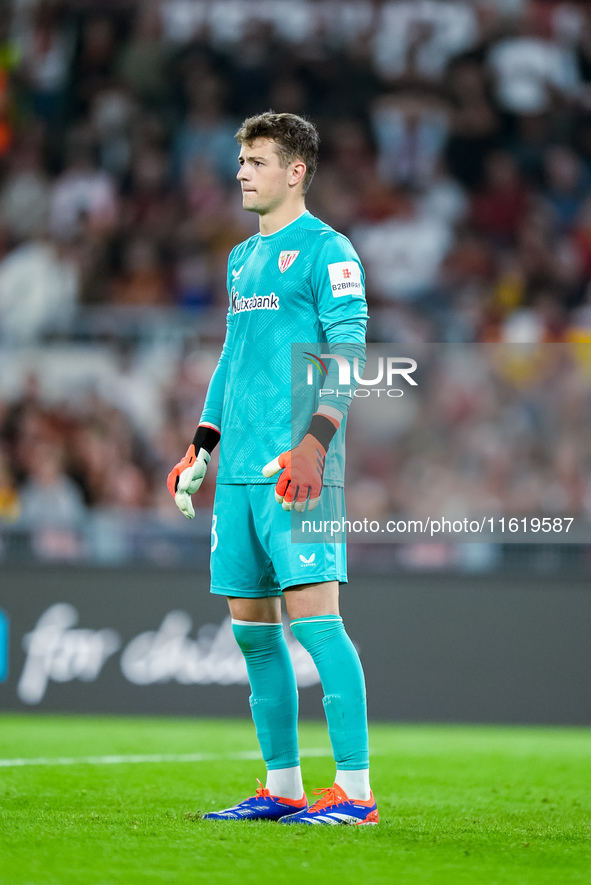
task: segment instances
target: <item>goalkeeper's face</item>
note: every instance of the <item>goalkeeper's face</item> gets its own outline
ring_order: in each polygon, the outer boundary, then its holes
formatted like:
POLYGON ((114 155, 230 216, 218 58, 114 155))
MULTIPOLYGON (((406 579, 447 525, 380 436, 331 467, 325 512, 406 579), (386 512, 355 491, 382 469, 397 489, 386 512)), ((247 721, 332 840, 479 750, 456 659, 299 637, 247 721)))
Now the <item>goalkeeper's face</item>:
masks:
POLYGON ((244 209, 265 215, 278 209, 295 196, 301 198, 301 171, 298 167, 306 168, 299 160, 282 167, 275 141, 265 138, 257 138, 249 145, 243 143, 239 156, 240 167, 237 177, 241 184, 244 209))

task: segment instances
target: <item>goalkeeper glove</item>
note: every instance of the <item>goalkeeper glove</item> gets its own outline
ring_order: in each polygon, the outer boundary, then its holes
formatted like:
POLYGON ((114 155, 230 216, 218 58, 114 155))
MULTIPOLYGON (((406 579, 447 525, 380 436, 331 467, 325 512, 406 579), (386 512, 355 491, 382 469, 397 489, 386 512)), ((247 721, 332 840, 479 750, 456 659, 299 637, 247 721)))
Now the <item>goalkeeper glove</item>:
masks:
POLYGON ((318 505, 322 488, 326 454, 331 440, 339 427, 333 420, 322 414, 316 413, 313 417, 309 428, 301 443, 294 449, 283 453, 263 467, 262 473, 266 478, 284 470, 275 487, 276 502, 282 503, 283 510, 305 511, 307 503, 309 512, 318 505))
POLYGON ((167 486, 174 499, 178 508, 187 518, 192 519, 195 515, 191 497, 200 487, 205 476, 212 452, 220 438, 220 433, 216 428, 206 425, 199 425, 195 434, 194 438, 185 455, 169 474, 167 480, 167 486))

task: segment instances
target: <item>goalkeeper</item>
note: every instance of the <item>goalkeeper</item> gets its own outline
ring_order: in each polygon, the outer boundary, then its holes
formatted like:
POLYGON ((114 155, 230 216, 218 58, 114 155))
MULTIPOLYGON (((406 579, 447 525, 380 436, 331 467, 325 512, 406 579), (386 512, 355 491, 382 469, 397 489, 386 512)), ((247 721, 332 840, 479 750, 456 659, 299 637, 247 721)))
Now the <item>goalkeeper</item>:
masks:
POLYGON ((210 819, 271 819, 290 824, 366 824, 378 822, 378 811, 370 788, 365 687, 361 662, 339 616, 339 582, 347 582, 345 543, 292 543, 292 521, 319 505, 329 513, 343 513, 344 427, 352 390, 339 390, 338 361, 363 352, 367 317, 363 269, 350 241, 307 212, 304 197, 317 165, 318 135, 313 123, 293 114, 268 112, 245 120, 236 136, 240 146, 238 175, 244 208, 259 215, 259 233, 234 248, 229 256, 227 282, 230 301, 225 342, 209 387, 201 420, 189 450, 168 476, 168 487, 183 515, 194 516, 191 497, 201 485, 213 448, 221 442, 212 528, 211 592, 228 597, 234 635, 245 658, 251 689, 250 705, 268 776, 252 797, 228 809, 204 815, 210 819), (336 770, 333 786, 316 791, 319 800, 309 805, 304 792, 297 739, 298 699, 296 681, 281 622, 282 595, 295 637, 310 653, 318 669, 336 770), (313 342, 316 350, 293 358, 302 362, 302 406, 292 418, 292 342, 313 342), (308 383, 317 367, 328 372, 322 387, 336 392, 319 398, 317 389, 308 383), (329 360, 315 359, 330 350, 338 356, 329 360))

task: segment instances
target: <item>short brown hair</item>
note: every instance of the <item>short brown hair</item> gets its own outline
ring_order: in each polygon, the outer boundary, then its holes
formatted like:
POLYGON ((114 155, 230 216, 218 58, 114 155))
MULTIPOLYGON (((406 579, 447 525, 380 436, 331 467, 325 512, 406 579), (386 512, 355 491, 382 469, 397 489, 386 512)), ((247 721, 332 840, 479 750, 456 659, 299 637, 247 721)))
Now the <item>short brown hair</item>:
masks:
POLYGON ((319 139, 318 131, 313 123, 297 115, 289 113, 276 113, 269 111, 246 119, 237 132, 235 137, 240 145, 251 145, 257 138, 265 138, 275 141, 281 165, 285 167, 295 160, 300 159, 306 164, 306 172, 303 179, 303 192, 306 193, 316 170, 318 157, 319 139))

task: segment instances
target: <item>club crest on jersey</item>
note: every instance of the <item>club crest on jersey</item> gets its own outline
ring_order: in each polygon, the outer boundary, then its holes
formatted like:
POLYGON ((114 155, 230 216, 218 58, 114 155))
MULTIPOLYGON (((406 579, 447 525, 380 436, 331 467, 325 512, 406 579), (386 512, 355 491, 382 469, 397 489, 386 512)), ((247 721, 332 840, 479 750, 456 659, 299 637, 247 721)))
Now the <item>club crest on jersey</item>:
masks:
POLYGON ((283 273, 293 264, 300 253, 300 251, 295 251, 285 250, 280 253, 278 260, 278 264, 280 272, 283 273))

